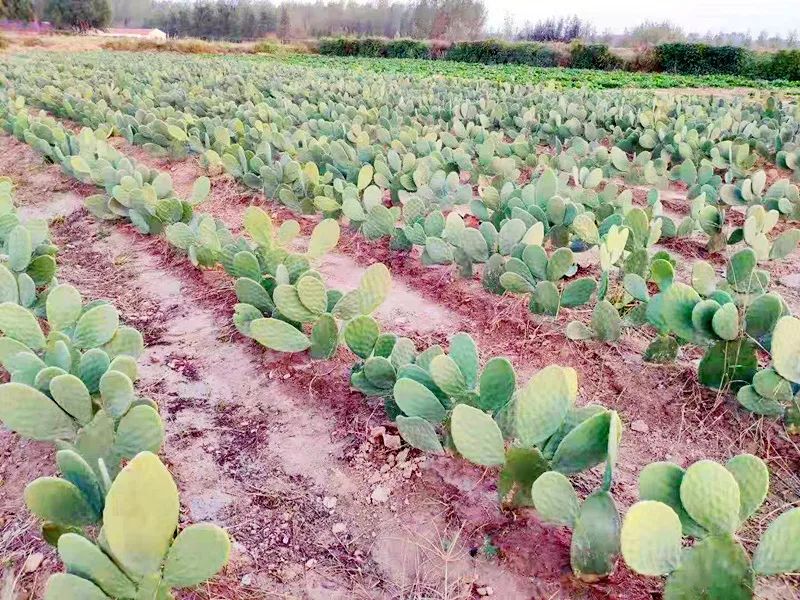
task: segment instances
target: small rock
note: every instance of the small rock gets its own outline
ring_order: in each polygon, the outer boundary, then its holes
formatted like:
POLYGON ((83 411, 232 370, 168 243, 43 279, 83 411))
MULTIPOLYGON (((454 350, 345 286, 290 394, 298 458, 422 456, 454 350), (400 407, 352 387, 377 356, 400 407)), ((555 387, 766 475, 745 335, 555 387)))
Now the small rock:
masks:
POLYGON ((490 596, 494 594, 493 588, 489 586, 484 586, 486 587, 480 587, 476 590, 479 596, 490 596))
POLYGON ((334 509, 337 505, 338 501, 336 497, 333 497, 325 496, 322 501, 324 507, 330 510, 334 509))
POLYGON ((385 464, 381 466, 380 471, 382 474, 387 472, 390 470, 390 466, 389 464, 385 464))
POLYGON ((402 443, 401 437, 396 435, 385 434, 381 437, 383 437, 383 443, 385 447, 391 450, 397 450, 401 447, 402 443))
POLYGON ((389 498, 389 490, 382 486, 376 486, 371 495, 371 500, 376 504, 381 504, 387 502, 389 498))
POLYGON ((343 534, 346 530, 347 529, 345 524, 340 522, 339 523, 335 523, 332 527, 332 532, 335 534, 343 534))
POLYGON ((400 452, 396 455, 396 463, 401 464, 406 462, 408 455, 409 451, 408 447, 400 452))
POLYGON ((244 586, 251 586, 253 577, 252 573, 248 573, 243 576, 241 580, 241 585, 244 586))
POLYGON ((384 435, 386 431, 385 427, 381 426, 371 428, 369 435, 369 439, 372 441, 384 435))
POLYGON ((310 558, 305 564, 306 567, 310 569, 314 568, 317 564, 317 560, 313 558, 310 558))
POLYGON ((631 430, 642 433, 649 433, 649 427, 645 421, 641 420, 636 420, 631 423, 631 430))
POLYGON ((43 562, 44 554, 36 552, 28 556, 24 563, 23 568, 24 573, 31 573, 37 570, 43 562))

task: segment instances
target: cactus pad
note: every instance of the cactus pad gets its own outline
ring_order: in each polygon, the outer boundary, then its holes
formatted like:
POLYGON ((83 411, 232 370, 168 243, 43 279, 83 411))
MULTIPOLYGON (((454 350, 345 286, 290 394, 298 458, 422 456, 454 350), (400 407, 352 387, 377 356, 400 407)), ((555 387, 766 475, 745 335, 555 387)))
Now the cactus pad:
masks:
POLYGON ((414 380, 404 377, 397 380, 393 389, 395 401, 400 408, 406 415, 420 417, 434 423, 441 422, 445 415, 445 409, 433 392, 424 385, 414 380))
POLYGON ((632 506, 626 514, 621 531, 621 550, 626 563, 632 570, 644 575, 657 576, 669 574, 680 564, 682 547, 681 542, 682 526, 677 514, 666 504, 652 500, 643 500, 632 506))
POLYGON ((15 303, 6 302, 0 305, 0 331, 10 338, 28 346, 32 350, 38 350, 43 348, 45 344, 45 338, 33 314, 29 311, 15 303))
POLYGON ((581 507, 573 532, 570 555, 572 570, 579 579, 592 582, 613 572, 620 549, 620 517, 612 496, 607 492, 598 492, 587 497, 581 507))
POLYGON ((580 508, 580 504, 576 492, 567 477, 555 471, 547 471, 540 476, 532 483, 531 495, 535 509, 544 521, 553 524, 574 527, 580 508))
POLYGON ((74 422, 61 408, 38 390, 25 384, 12 382, 0 385, 0 419, 5 426, 23 436, 37 440, 50 441, 59 439, 71 440, 77 431, 74 422))
POLYGON ((557 365, 549 365, 535 374, 518 394, 516 405, 515 425, 518 436, 524 445, 536 445, 542 443, 558 429, 575 400, 566 371, 557 365))
POLYGON ((690 466, 686 471, 681 482, 680 493, 681 501, 688 514, 699 524, 713 534, 725 534, 735 532, 741 522, 739 517, 741 503, 739 486, 733 475, 724 467, 711 460, 701 460, 690 466))
POLYGON ((171 587, 193 587, 212 577, 223 568, 229 559, 231 544, 227 533, 216 525, 204 523, 189 526, 179 533, 169 549, 164 566, 163 577, 163 582, 171 587))
POLYGON ((774 369, 784 378, 795 383, 800 383, 800 342, 800 319, 790 316, 783 316, 777 323, 773 332, 771 350, 774 369))
POLYGON ((75 575, 64 573, 56 573, 49 578, 44 593, 44 600, 110 600, 108 596, 94 584, 86 579, 75 575))
POLYGON ((86 526, 95 524, 99 518, 99 514, 95 511, 77 487, 67 480, 54 477, 42 477, 32 482, 26 486, 24 494, 25 502, 31 512, 41 520, 67 526, 86 526))
POLYGON ((278 319, 270 318, 251 320, 250 327, 251 336, 261 344, 270 349, 282 352, 300 352, 308 348, 311 343, 307 336, 290 324, 278 319))
POLYGON ((179 506, 177 489, 169 473, 154 454, 144 451, 130 461, 118 475, 107 495, 103 516, 105 537, 109 548, 122 567, 134 576, 141 577, 158 571, 170 545, 178 523, 179 506))
POLYGON ((362 358, 366 359, 372 352, 380 333, 378 323, 370 315, 362 315, 353 319, 347 323, 344 329, 344 338, 347 345, 353 353, 362 358))
POLYGON ((46 300, 46 311, 47 317, 51 330, 59 330, 74 325, 80 316, 82 305, 82 298, 79 292, 73 286, 66 284, 61 284, 52 289, 49 293, 46 300))
POLYGON ((752 600, 755 587, 755 580, 748 556, 739 543, 729 535, 710 536, 698 542, 684 553, 679 567, 668 577, 664 590, 664 600, 694 600, 698 598, 706 598, 710 600, 752 600))
POLYGON ((91 581, 106 593, 116 598, 134 598, 136 593, 136 588, 132 581, 123 573, 103 551, 83 536, 72 533, 61 535, 58 541, 58 550, 60 558, 69 572, 91 581))
POLYGON ((800 508, 795 508, 782 514, 772 522, 764 533, 755 552, 753 562, 755 571, 760 575, 770 575, 800 571, 800 508))
POLYGON ((119 325, 119 316, 115 307, 109 304, 100 304, 90 309, 81 316, 76 324, 73 339, 75 346, 82 349, 96 348, 105 344, 111 340, 119 325))
POLYGON ((493 419, 484 412, 465 404, 457 404, 451 416, 451 434, 455 447, 462 456, 471 462, 484 466, 495 466, 505 464, 505 451, 502 433, 493 419))
POLYGON ((446 394, 452 397, 458 397, 467 392, 466 380, 457 363, 449 355, 440 355, 433 358, 429 368, 432 377, 437 386, 446 394))
POLYGON ((434 427, 428 420, 417 416, 407 417, 399 414, 396 419, 396 424, 401 437, 411 446, 423 451, 435 454, 444 454, 444 450, 434 427))
POLYGON ((741 454, 729 460, 725 466, 732 474, 739 485, 740 493, 740 523, 744 522, 758 510, 764 501, 769 489, 769 471, 763 460, 751 454, 741 454))

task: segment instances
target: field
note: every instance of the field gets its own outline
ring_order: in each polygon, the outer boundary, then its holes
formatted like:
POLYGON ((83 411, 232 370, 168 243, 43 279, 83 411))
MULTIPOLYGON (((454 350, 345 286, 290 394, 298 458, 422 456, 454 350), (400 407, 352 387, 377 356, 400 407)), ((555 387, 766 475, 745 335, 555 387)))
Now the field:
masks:
POLYGON ((747 81, 417 61, 50 50, 46 47, 5 54, 0 64, 0 227, 4 265, 0 271, 0 356, 5 384, 0 385, 0 598, 478 598, 796 598, 800 587, 800 320, 800 191, 800 108, 795 89, 743 88, 747 81))

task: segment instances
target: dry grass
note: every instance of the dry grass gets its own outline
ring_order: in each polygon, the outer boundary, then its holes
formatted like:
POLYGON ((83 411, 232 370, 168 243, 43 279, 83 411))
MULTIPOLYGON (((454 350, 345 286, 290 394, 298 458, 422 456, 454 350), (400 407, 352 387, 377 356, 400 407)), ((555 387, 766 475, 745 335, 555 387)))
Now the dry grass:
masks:
POLYGON ((308 53, 310 49, 306 45, 288 44, 282 44, 274 40, 262 40, 255 42, 236 43, 232 42, 212 42, 195 38, 159 40, 124 38, 112 38, 99 44, 103 49, 115 51, 157 51, 174 52, 184 54, 269 54, 282 55, 294 53, 308 53))

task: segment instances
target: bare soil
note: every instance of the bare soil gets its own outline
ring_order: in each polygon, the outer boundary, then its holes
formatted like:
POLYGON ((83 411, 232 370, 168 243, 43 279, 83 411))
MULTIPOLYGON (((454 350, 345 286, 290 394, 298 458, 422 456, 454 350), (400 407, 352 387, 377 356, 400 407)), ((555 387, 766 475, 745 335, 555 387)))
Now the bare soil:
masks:
MULTIPOLYGON (((234 301, 230 280, 221 272, 196 270, 162 240, 140 236, 127 225, 98 223, 81 208, 82 199, 96 190, 73 182, 52 166, 46 168, 32 149, 5 136, 0 137, 0 172, 15 179, 17 201, 28 212, 53 219, 53 236, 61 248, 58 277, 77 286, 87 298, 107 297, 117 305, 126 321, 143 331, 147 342, 138 389, 158 402, 169 433, 163 454, 181 490, 185 523, 210 519, 228 528, 236 542, 233 561, 221 578, 205 588, 185 594, 184 598, 473 598, 480 587, 492 586, 495 597, 506 599, 583 598, 649 599, 658 594, 660 583, 633 575, 621 567, 609 582, 583 587, 569 576, 569 531, 543 526, 530 511, 503 511, 497 506, 493 475, 451 458, 432 459, 395 447, 394 431, 381 409, 347 388, 350 359, 343 350, 335 360, 315 364, 302 357, 281 357, 238 335, 229 323, 234 301)), ((340 247, 318 267, 336 285, 346 289, 357 284, 362 269, 377 260, 387 263, 396 282, 389 302, 377 313, 383 327, 425 344, 444 343, 456 330, 472 333, 485 356, 507 355, 523 380, 551 362, 571 366, 579 372, 580 403, 601 402, 619 411, 626 426, 614 494, 623 507, 636 500, 636 473, 650 461, 671 460, 684 465, 703 457, 723 459, 742 451, 757 453, 769 463, 773 476, 772 494, 762 515, 781 510, 800 495, 800 451, 779 425, 739 411, 734 402, 696 384, 697 352, 685 352, 674 365, 658 366, 642 362, 647 332, 629 332, 616 345, 568 342, 562 330, 570 318, 588 319, 589 310, 564 311, 557 321, 532 316, 521 299, 487 295, 476 279, 462 280, 449 268, 424 268, 416 259, 344 230, 340 247)), ((50 448, 0 431, 0 552, 22 598, 37 597, 48 572, 59 569, 54 553, 42 545, 21 500, 24 484, 53 470, 50 448), (45 555, 40 568, 19 574, 27 557, 38 551, 45 555)), ((201 208, 239 229, 244 206, 257 201, 279 221, 291 217, 287 210, 256 197, 226 177, 216 177, 209 201, 201 208)), ((127 154, 171 173, 178 192, 186 192, 201 171, 195 160, 175 162, 154 158, 117 140, 127 154)), ((800 309, 800 261, 797 254, 774 267, 773 278, 794 310, 800 309)), ((794 598, 791 582, 777 581, 762 591, 769 598, 794 598)), ((593 473, 578 480, 584 492, 595 486, 599 476, 593 473)), ((302 219, 304 232, 310 231, 315 219, 302 219)))

